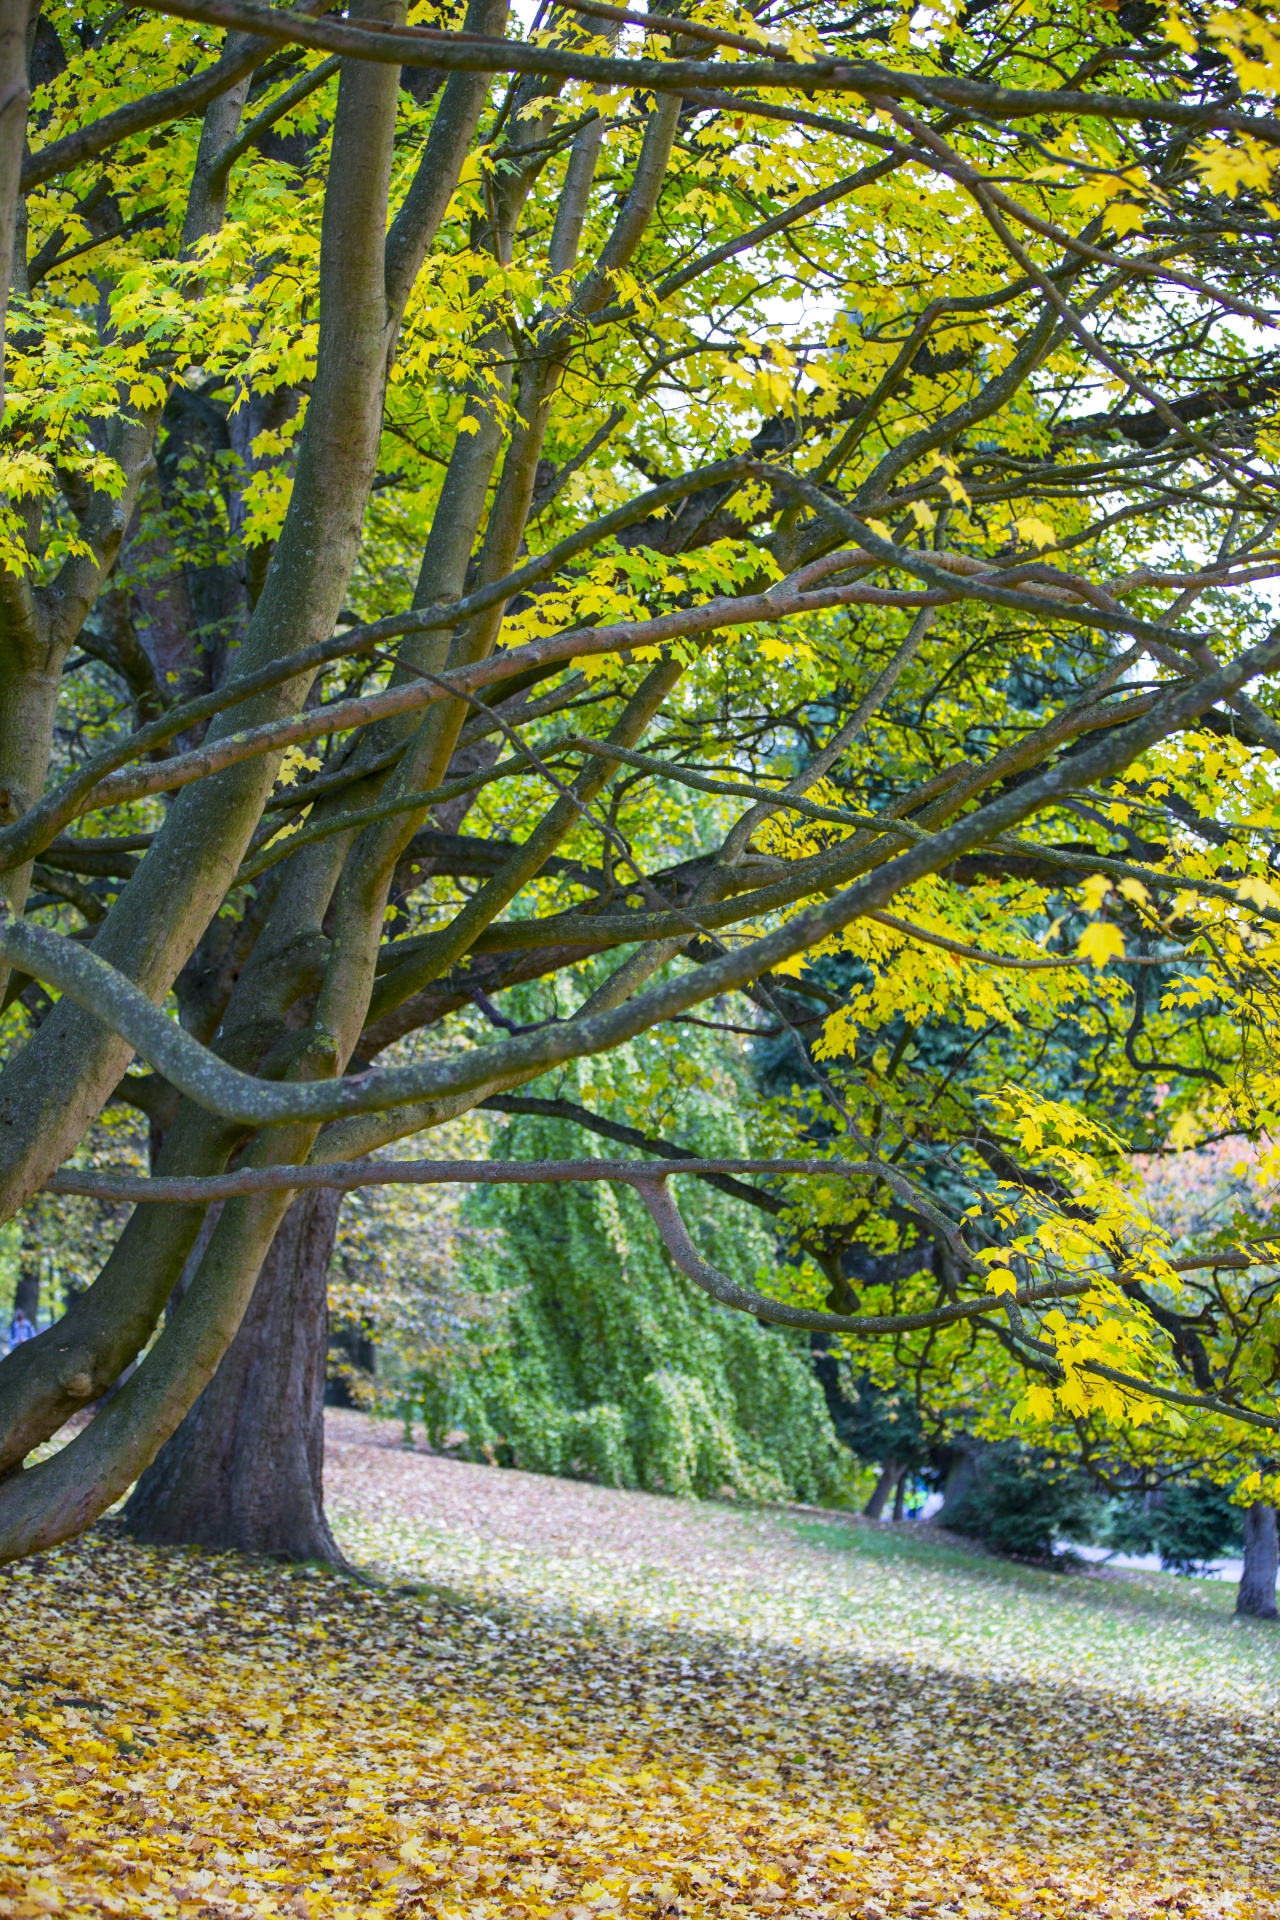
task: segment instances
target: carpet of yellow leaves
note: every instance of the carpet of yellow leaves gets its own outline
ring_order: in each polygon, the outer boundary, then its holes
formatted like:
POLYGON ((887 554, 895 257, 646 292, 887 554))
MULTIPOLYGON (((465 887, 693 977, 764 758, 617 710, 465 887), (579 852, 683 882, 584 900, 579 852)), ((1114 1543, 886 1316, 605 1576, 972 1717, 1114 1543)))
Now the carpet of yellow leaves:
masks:
POLYGON ((616 1629, 482 1612, 429 1594, 379 1590, 336 1574, 134 1547, 106 1526, 79 1544, 6 1570, 0 1674, 0 1916, 113 1915, 219 1920, 246 1915, 419 1920, 610 1920, 611 1916, 853 1915, 858 1920, 1217 1916, 1256 1920, 1280 1915, 1279 1749, 1272 1719, 871 1658, 616 1624, 616 1629))

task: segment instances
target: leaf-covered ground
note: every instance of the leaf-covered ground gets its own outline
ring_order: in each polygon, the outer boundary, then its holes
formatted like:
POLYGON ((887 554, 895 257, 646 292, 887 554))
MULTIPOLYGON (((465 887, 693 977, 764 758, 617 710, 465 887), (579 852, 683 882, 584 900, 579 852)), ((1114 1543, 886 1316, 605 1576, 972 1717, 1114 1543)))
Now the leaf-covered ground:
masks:
POLYGON ((1279 1632, 1260 1623, 1236 1625, 1195 1583, 1052 1580, 833 1520, 736 1514, 473 1469, 358 1444, 360 1422, 338 1427, 333 1490, 348 1550, 437 1590, 393 1591, 328 1573, 132 1547, 112 1530, 4 1572, 0 1705, 0 1914, 455 1916, 855 1915, 855 1920, 1064 1916, 1280 1915, 1279 1632), (1113 1651, 1092 1669, 1076 1657, 1093 1630, 1113 1651), (437 1488, 434 1529, 415 1509, 437 1488), (594 1517, 591 1543, 572 1528, 594 1517))
POLYGON ((1228 1584, 1158 1575, 1065 1578, 932 1544, 910 1528, 876 1529, 833 1515, 782 1515, 664 1499, 453 1462, 403 1450, 397 1425, 331 1412, 327 1434, 329 1510, 350 1557, 396 1581, 426 1579, 450 1585, 469 1600, 576 1618, 725 1634, 762 1642, 948 1667, 988 1678, 1068 1681, 1218 1709, 1280 1713, 1280 1630, 1233 1621, 1234 1590, 1228 1584))

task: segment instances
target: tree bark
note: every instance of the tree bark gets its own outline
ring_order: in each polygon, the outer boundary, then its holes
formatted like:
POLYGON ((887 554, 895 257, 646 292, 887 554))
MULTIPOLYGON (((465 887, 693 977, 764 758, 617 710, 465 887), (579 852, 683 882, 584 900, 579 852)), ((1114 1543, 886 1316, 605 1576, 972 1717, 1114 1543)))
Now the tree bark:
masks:
POLYGON ((40 1285, 39 1265, 33 1265, 29 1270, 24 1267, 16 1281, 13 1305, 13 1313, 23 1312, 34 1327, 38 1325, 40 1285))
POLYGON ((890 1493, 897 1487, 906 1469, 895 1465, 887 1465, 882 1471, 874 1489, 863 1511, 865 1516, 877 1520, 881 1518, 890 1493))
POLYGON ((1275 1506, 1255 1501, 1245 1514, 1243 1570, 1239 1585, 1235 1609, 1236 1615, 1272 1619, 1277 1617, 1276 1593, 1278 1554, 1277 1512, 1275 1506))
MULTIPOLYGON (((8 298, 13 272, 20 180, 29 99, 28 66, 28 35, 34 0, 2 0, 0 7, 0 345, 2 349, 8 298)), ((0 369, 0 416, 4 409, 4 374, 0 369)))
POLYGON ((323 1512, 323 1408, 327 1353, 326 1281, 342 1196, 318 1189, 299 1198, 279 1226, 240 1329, 209 1384, 138 1483, 125 1511, 125 1524, 136 1539, 153 1544, 187 1544, 298 1560, 343 1561, 323 1512))
MULTIPOLYGON (((382 265, 396 108, 396 74, 350 63, 341 75, 321 232, 318 364, 290 504, 268 576, 237 658, 240 673, 331 635, 346 591, 377 460, 387 360, 398 316, 388 312, 382 265)), ((79 1530, 127 1487, 184 1418, 233 1337, 285 1206, 226 1208, 193 1284, 123 1393, 68 1448, 2 1485, 0 1551, 28 1552, 62 1529, 79 1530)), ((224 891, 217 869, 237 866, 275 774, 274 761, 185 811, 178 796, 146 858, 113 904, 94 950, 154 992, 166 991, 216 913, 224 891)), ((45 1177, 37 1163, 57 1164, 88 1111, 98 1111, 129 1061, 130 1049, 63 998, 24 1050, 6 1067, 0 1099, 0 1192, 15 1205, 45 1177)), ((95 1354, 68 1375, 67 1356, 46 1350, 22 1372, 26 1395, 46 1417, 58 1413, 64 1374, 92 1392, 95 1354)), ((277 688, 270 711, 250 701, 234 709, 239 727, 292 709, 307 687, 277 688)), ((262 1149, 307 1157, 315 1131, 279 1128, 262 1149)), ((189 1241, 158 1287, 157 1314, 189 1249, 189 1241)), ((114 1356, 111 1378, 146 1339, 154 1318, 130 1353, 114 1356)), ((442 156, 456 180, 466 156, 442 156)))
POLYGON ((990 1443, 961 1438, 951 1443, 943 1489, 943 1506, 934 1517, 939 1525, 948 1526, 947 1512, 961 1502, 981 1476, 985 1459, 991 1450, 990 1443))

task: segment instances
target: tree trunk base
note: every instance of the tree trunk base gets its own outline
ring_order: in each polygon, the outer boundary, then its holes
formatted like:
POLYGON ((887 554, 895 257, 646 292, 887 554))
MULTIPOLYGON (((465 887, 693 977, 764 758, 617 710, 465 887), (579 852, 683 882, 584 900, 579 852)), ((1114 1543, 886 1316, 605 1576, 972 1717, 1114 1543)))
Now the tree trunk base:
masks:
POLYGON ((1237 1616, 1270 1619, 1278 1618, 1276 1595, 1278 1561, 1280 1557, 1276 1509, 1267 1503, 1253 1503, 1245 1514, 1243 1570, 1238 1590, 1235 1611, 1237 1616))
POLYGON ((326 1281, 342 1196, 318 1189, 299 1198, 280 1224, 241 1327, 212 1380, 135 1488, 124 1513, 124 1525, 134 1538, 147 1544, 180 1545, 345 1565, 323 1510, 323 1404, 328 1341, 326 1281))

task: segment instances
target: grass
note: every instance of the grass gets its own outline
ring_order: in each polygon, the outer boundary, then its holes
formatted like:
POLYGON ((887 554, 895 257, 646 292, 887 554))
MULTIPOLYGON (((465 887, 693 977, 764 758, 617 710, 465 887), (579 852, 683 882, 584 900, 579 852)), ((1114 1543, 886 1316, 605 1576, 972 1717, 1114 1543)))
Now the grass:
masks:
POLYGON ((1147 1573, 1054 1572, 987 1557, 909 1530, 771 1511, 747 1514, 708 1504, 681 1511, 683 1532, 702 1536, 707 1564, 687 1547, 677 1559, 663 1552, 662 1513, 671 1503, 653 1499, 654 1520, 631 1552, 603 1551, 587 1536, 566 1550, 508 1541, 496 1545, 477 1530, 435 1526, 409 1516, 336 1509, 333 1516, 339 1539, 352 1558, 394 1580, 441 1579, 482 1608, 712 1634, 742 1641, 849 1653, 1010 1680, 1056 1681, 1159 1700, 1258 1714, 1280 1710, 1280 1627, 1233 1617, 1234 1588, 1226 1583, 1147 1573))

